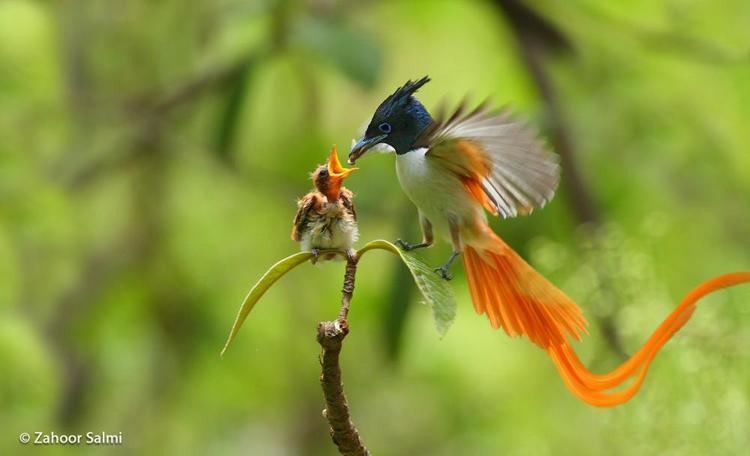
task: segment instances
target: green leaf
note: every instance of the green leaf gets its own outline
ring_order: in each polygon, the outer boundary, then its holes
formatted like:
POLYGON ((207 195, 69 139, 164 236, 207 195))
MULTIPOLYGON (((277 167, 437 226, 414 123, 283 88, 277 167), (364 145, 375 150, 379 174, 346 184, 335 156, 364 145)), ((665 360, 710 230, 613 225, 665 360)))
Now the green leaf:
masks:
MULTIPOLYGON (((424 299, 432 310, 436 328, 441 337, 445 335, 455 318, 456 308, 455 298, 449 285, 425 263, 414 254, 405 252, 390 242, 383 240, 376 240, 368 243, 356 253, 360 257, 368 251, 378 249, 386 250, 397 255, 409 269, 424 299)), ((290 256, 278 262, 268 270, 249 292, 242 304, 221 354, 222 357, 234 339, 253 307, 269 288, 281 277, 295 267, 309 260, 313 255, 309 252, 301 252, 290 256)), ((330 251, 344 256, 344 251, 330 251)))
POLYGON ((382 63, 382 53, 380 47, 367 33, 360 29, 355 29, 341 22, 316 18, 305 18, 296 24, 294 36, 296 45, 305 50, 316 54, 317 58, 324 60, 346 76, 367 88, 372 88, 376 82, 382 63))
POLYGON ((271 267, 252 288, 244 300, 242 304, 224 347, 221 352, 221 356, 223 356, 230 344, 234 339, 248 315, 256 303, 273 284, 280 278, 295 267, 308 260, 312 257, 312 253, 308 252, 300 252, 283 259, 271 267))
POLYGON ((410 271, 425 301, 431 308, 435 322, 436 329, 441 337, 445 334, 455 319, 456 309, 456 302, 451 288, 447 282, 434 272, 433 268, 429 266, 413 253, 405 252, 390 242, 383 240, 376 240, 368 243, 357 252, 360 257, 369 250, 378 249, 386 250, 399 256, 410 271))

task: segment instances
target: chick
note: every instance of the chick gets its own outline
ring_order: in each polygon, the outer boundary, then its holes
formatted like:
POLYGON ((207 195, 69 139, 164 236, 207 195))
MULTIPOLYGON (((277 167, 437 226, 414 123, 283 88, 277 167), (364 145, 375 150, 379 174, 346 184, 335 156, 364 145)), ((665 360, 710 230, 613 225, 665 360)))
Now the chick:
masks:
MULTIPOLYGON (((345 251, 349 259, 353 257, 353 245, 358 236, 356 213, 353 203, 353 193, 341 185, 343 180, 358 168, 344 168, 338 158, 335 145, 331 150, 327 163, 318 167, 311 175, 315 188, 298 201, 298 210, 294 219, 291 236, 293 240, 300 242, 301 251, 310 251, 314 254, 313 262, 317 261, 321 250, 334 250, 345 251)), ((324 255, 323 259, 333 259, 337 254, 331 253, 324 255)))

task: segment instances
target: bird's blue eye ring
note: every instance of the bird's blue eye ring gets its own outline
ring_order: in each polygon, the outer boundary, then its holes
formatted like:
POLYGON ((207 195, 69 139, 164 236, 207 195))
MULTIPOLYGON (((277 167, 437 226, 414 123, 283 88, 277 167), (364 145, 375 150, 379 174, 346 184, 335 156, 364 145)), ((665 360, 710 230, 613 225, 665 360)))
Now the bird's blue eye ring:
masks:
POLYGON ((389 134, 392 130, 392 128, 390 124, 386 122, 380 123, 378 127, 380 131, 386 134, 389 134))

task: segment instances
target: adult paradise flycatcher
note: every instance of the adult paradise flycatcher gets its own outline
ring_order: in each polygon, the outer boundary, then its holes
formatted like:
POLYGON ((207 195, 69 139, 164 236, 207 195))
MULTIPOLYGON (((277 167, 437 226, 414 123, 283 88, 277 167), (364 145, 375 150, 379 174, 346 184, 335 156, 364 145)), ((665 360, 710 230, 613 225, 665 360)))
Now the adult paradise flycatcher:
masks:
MULTIPOLYGON (((298 210, 294 218, 291 236, 293 240, 300 242, 302 251, 309 251, 313 253, 313 262, 317 261, 321 250, 344 250, 350 258, 353 252, 352 247, 358 236, 358 232, 355 209, 353 203, 353 193, 341 185, 343 180, 358 168, 346 168, 341 165, 337 155, 336 147, 333 145, 326 164, 318 166, 311 176, 315 189, 308 193, 298 201, 298 210)), ((322 259, 332 259, 336 254, 329 254, 322 259)))
POLYGON ((425 77, 415 82, 409 81, 384 100, 376 110, 362 138, 353 145, 348 159, 352 164, 368 150, 395 151, 397 176, 404 191, 418 209, 423 235, 422 243, 412 244, 397 239, 401 249, 410 250, 433 245, 433 230, 452 243, 453 251, 448 261, 435 271, 448 280, 451 263, 462 253, 472 300, 477 313, 486 314, 494 328, 502 327, 509 336, 525 336, 548 353, 570 391, 586 403, 596 406, 614 406, 626 402, 636 394, 656 353, 690 318, 700 297, 719 289, 750 281, 750 272, 731 273, 708 280, 690 292, 647 341, 632 357, 610 373, 597 375, 586 368, 575 353, 568 339, 580 340, 587 324, 578 305, 536 271, 490 229, 484 211, 506 218, 527 214, 551 201, 559 181, 560 169, 556 160, 530 128, 512 119, 507 111, 491 111, 485 103, 469 112, 462 103, 450 116, 439 114, 435 120, 413 94, 431 79, 425 77), (613 392, 631 378, 635 381, 613 392))

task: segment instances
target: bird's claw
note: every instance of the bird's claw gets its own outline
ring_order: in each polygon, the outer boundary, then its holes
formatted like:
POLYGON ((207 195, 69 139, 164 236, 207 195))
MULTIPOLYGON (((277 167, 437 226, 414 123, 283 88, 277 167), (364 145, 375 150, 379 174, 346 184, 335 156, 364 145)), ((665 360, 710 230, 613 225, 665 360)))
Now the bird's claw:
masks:
POLYGON ((312 248, 311 251, 312 256, 311 261, 314 264, 316 264, 319 258, 320 253, 320 249, 316 248, 312 248))
POLYGON ((414 246, 411 244, 399 238, 400 239, 396 239, 394 243, 403 250, 408 252, 409 251, 413 250, 414 246))
POLYGON ((449 272, 448 267, 444 266, 434 269, 434 272, 439 273, 437 274, 441 276, 441 278, 447 281, 450 281, 453 277, 453 275, 449 272))

